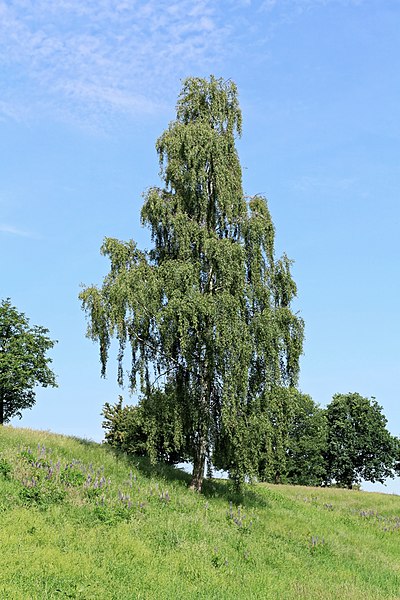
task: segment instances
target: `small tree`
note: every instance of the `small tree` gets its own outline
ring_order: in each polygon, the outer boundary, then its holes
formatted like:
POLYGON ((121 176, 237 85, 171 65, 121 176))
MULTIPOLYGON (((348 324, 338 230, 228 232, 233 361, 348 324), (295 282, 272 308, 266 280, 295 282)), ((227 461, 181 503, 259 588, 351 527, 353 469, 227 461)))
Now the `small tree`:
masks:
POLYGON ((271 388, 296 384, 303 337, 303 321, 289 309, 297 288, 290 274, 290 262, 285 255, 277 261, 274 256, 274 229, 265 199, 258 196, 247 199, 243 194, 240 165, 235 146, 235 137, 241 133, 241 116, 235 84, 211 77, 210 81, 192 77, 185 81, 178 101, 176 118, 156 143, 165 188, 152 188, 147 192, 141 214, 142 222, 150 228, 154 245, 150 252, 139 251, 135 243, 106 239, 101 251, 111 260, 111 269, 101 288, 91 287, 84 289, 80 296, 89 318, 88 336, 100 343, 100 357, 104 376, 111 337, 116 336, 120 343, 118 379, 122 384, 124 352, 127 344, 131 345, 132 359, 130 382, 133 391, 139 385, 142 392, 141 413, 153 430, 144 432, 157 455, 160 440, 166 440, 165 454, 175 453, 193 462, 192 488, 201 490, 207 456, 220 462, 239 484, 246 475, 257 474, 260 441, 263 437, 263 407, 271 388), (165 419, 155 418, 155 406, 159 415, 165 410, 165 419))
POLYGON ((8 422, 12 417, 17 416, 21 417, 21 410, 32 407, 35 403, 35 386, 40 385, 44 387, 50 386, 57 387, 55 376, 49 367, 51 359, 46 356, 46 352, 54 346, 56 342, 51 340, 47 337, 48 329, 40 326, 29 327, 29 321, 23 313, 19 313, 15 307, 11 305, 10 298, 1 301, 0 308, 0 425, 8 422))
POLYGON ((386 430, 387 419, 382 413, 382 408, 374 398, 368 399, 356 393, 335 394, 326 411, 328 431, 327 448, 327 483, 334 481, 340 486, 351 488, 354 483, 359 483, 362 479, 373 482, 377 481, 383 483, 387 477, 394 477, 394 471, 398 468, 399 452, 399 441, 386 430))
POLYGON ((140 456, 149 456, 152 461, 162 461, 172 464, 180 462, 184 458, 179 451, 180 445, 174 438, 175 429, 173 415, 169 410, 164 401, 165 397, 158 399, 157 394, 152 397, 152 407, 143 400, 138 406, 122 406, 123 400, 121 396, 115 405, 105 404, 102 413, 104 417, 103 426, 105 432, 105 440, 110 445, 129 454, 140 456), (161 406, 159 399, 162 404, 162 411, 161 406))

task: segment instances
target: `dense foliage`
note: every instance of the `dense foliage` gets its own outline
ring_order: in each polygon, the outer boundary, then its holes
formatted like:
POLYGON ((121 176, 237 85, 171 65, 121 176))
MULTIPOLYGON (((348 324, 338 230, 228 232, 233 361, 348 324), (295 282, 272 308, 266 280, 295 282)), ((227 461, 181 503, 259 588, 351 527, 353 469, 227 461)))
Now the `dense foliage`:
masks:
POLYGON ((268 443, 260 457, 259 476, 261 481, 317 486, 322 485, 334 485, 350 488, 361 481, 382 482, 399 472, 400 458, 400 449, 399 440, 386 429, 387 421, 375 399, 364 398, 357 393, 336 394, 325 410, 315 404, 311 397, 291 388, 276 391, 267 407, 267 414, 272 433, 267 439, 268 443))
POLYGON ((178 101, 176 118, 156 143, 164 188, 152 188, 146 193, 141 215, 142 223, 149 227, 154 245, 150 252, 140 251, 134 241, 105 240, 101 251, 111 260, 111 268, 101 288, 91 287, 84 289, 80 296, 89 319, 88 336, 99 342, 102 371, 105 375, 110 340, 114 335, 120 343, 118 379, 122 384, 124 355, 127 344, 131 347, 130 387, 142 391, 139 410, 132 413, 140 420, 147 451, 153 457, 160 453, 159 443, 164 445, 163 453, 193 462, 192 487, 201 489, 206 459, 227 470, 237 483, 258 472, 260 455, 271 431, 265 409, 275 389, 294 386, 297 382, 303 338, 303 321, 290 310, 297 289, 290 272, 290 261, 285 255, 277 261, 274 255, 274 229, 265 198, 258 196, 246 198, 242 190, 241 169, 235 146, 235 137, 241 134, 241 116, 235 84, 211 77, 210 81, 191 77, 185 81, 178 101))
POLYGON ((266 443, 260 454, 259 471, 258 476, 261 481, 277 483, 288 483, 304 485, 321 485, 326 479, 326 463, 327 425, 325 413, 308 395, 304 394, 293 388, 283 388, 275 390, 271 395, 266 407, 266 414, 271 434, 265 438, 266 443))
POLYGON ((391 435, 386 427, 387 420, 382 413, 382 408, 374 398, 370 399, 363 397, 356 392, 346 394, 336 394, 327 408, 326 413, 328 432, 326 457, 327 463, 327 483, 334 481, 338 484, 351 488, 353 484, 365 480, 373 482, 377 481, 383 483, 387 477, 392 477, 399 464, 400 458, 399 440, 391 435))
POLYGON ((288 439, 286 459, 286 481, 293 484, 317 486, 326 481, 326 460, 325 456, 327 445, 327 424, 324 410, 315 403, 310 396, 297 392, 295 398, 288 431, 288 439))
POLYGON ((53 347, 56 342, 47 337, 48 329, 41 326, 29 326, 29 319, 12 305, 10 299, 1 301, 0 308, 0 424, 8 422, 12 417, 17 416, 21 417, 21 410, 31 408, 35 403, 35 388, 38 384, 44 387, 50 386, 57 387, 55 376, 49 366, 52 361, 46 355, 47 351, 53 347))
MULTIPOLYGON (((152 411, 149 405, 143 402, 138 405, 123 405, 123 400, 121 396, 115 405, 105 404, 102 413, 104 417, 103 426, 105 430, 105 441, 111 446, 128 454, 139 456, 149 456, 153 462, 160 461, 175 464, 182 460, 181 454, 175 450, 177 445, 174 439, 174 433, 173 420, 171 420, 171 413, 166 411, 167 407, 163 406, 163 411, 159 411, 159 406, 154 402, 152 411)), ((152 400, 156 396, 152 395, 152 400)))

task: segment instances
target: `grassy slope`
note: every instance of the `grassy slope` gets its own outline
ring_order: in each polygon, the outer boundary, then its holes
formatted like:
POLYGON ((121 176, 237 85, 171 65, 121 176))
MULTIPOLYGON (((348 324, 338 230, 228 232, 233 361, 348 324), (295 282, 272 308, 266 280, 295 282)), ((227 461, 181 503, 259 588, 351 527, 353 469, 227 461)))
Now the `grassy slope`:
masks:
POLYGON ((50 433, 4 427, 0 433, 0 598, 15 599, 75 598, 84 599, 249 599, 345 599, 400 598, 400 497, 373 493, 300 487, 260 485, 248 489, 240 500, 231 496, 226 481, 207 482, 204 496, 187 491, 187 476, 179 471, 160 467, 153 469, 145 461, 114 456, 106 447, 50 433))

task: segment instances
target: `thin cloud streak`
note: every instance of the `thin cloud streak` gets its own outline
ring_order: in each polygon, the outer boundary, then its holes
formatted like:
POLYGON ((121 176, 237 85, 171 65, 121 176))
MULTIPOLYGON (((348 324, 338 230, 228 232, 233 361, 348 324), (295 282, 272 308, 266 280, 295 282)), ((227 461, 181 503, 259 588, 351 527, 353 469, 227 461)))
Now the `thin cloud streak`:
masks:
POLYGON ((294 11, 301 12, 318 7, 323 7, 334 4, 344 6, 359 6, 365 2, 365 0, 263 0, 261 3, 261 10, 270 11, 280 8, 285 8, 294 11))
POLYGON ((37 235, 31 232, 22 230, 11 225, 5 224, 1 224, 0 222, 0 233, 8 234, 16 236, 34 239, 36 239, 39 237, 37 235))
MULTIPOLYGON (((222 12, 215 8, 211 0, 178 0, 172 3, 167 0, 153 0, 126 2, 115 0, 87 1, 66 0, 55 3, 48 0, 16 0, 10 3, 0 0, 0 67, 15 74, 11 82, 13 89, 12 99, 19 106, 22 113, 30 103, 33 112, 44 108, 81 113, 82 118, 95 117, 108 110, 129 115, 158 111, 168 93, 175 95, 177 78, 215 67, 226 52, 226 43, 231 29, 224 25, 222 12)), ((6 107, 0 107, 0 114, 7 115, 6 107)))

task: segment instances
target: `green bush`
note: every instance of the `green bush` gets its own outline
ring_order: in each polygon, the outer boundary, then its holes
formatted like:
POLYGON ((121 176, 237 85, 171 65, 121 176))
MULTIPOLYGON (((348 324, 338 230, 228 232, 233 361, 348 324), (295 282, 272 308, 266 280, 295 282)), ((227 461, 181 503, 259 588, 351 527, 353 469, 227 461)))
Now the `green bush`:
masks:
POLYGON ((82 471, 78 469, 71 464, 66 466, 64 471, 61 472, 60 476, 60 480, 64 485, 74 487, 80 487, 85 481, 86 477, 82 471))

